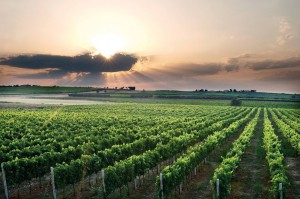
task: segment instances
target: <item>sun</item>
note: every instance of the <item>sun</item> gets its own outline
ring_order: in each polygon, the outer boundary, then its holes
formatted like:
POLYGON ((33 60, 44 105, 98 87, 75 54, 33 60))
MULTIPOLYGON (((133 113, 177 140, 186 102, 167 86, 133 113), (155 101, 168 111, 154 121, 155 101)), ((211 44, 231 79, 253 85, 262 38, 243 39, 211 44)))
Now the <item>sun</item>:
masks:
POLYGON ((99 36, 92 39, 92 43, 93 47, 97 50, 93 53, 96 54, 100 54, 107 58, 108 59, 113 55, 116 53, 121 51, 123 46, 124 41, 121 38, 121 37, 114 35, 101 35, 103 36, 99 36))

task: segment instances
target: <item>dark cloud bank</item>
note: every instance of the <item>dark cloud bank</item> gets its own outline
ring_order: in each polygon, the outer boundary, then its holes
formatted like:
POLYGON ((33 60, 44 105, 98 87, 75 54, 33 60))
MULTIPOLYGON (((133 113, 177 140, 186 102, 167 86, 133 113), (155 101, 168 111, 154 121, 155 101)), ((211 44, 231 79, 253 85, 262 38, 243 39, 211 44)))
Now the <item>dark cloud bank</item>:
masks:
POLYGON ((233 72, 238 71, 242 68, 248 68, 254 71, 268 70, 272 70, 276 71, 278 69, 283 69, 290 70, 290 68, 300 68, 300 57, 292 57, 287 59, 277 60, 251 60, 251 55, 246 54, 238 57, 231 58, 225 63, 209 63, 203 64, 187 63, 175 64, 168 67, 173 69, 172 73, 177 73, 178 75, 187 76, 213 75, 223 71, 229 72, 233 72))
POLYGON ((47 69, 48 72, 29 75, 25 75, 24 77, 31 78, 58 78, 72 72, 79 73, 86 73, 93 74, 97 73, 108 72, 129 71, 132 67, 139 59, 133 55, 121 54, 117 54, 113 55, 110 59, 107 59, 101 55, 96 55, 94 56, 88 53, 87 53, 76 56, 69 56, 47 55, 21 55, 0 60, 0 65, 5 65, 22 68, 31 69, 47 69))
POLYGON ((290 58, 281 60, 267 60, 256 62, 251 62, 247 63, 247 66, 252 69, 254 70, 258 70, 275 69, 287 68, 296 67, 300 67, 300 57, 294 57, 290 58))

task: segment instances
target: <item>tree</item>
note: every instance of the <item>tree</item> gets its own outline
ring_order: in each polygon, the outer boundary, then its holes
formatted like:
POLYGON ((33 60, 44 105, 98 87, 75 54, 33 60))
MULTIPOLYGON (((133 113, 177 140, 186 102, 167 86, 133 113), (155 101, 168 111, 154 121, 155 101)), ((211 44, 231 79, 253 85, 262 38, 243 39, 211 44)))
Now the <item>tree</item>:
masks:
POLYGON ((236 98, 235 98, 231 100, 231 106, 241 106, 242 102, 240 99, 236 98))

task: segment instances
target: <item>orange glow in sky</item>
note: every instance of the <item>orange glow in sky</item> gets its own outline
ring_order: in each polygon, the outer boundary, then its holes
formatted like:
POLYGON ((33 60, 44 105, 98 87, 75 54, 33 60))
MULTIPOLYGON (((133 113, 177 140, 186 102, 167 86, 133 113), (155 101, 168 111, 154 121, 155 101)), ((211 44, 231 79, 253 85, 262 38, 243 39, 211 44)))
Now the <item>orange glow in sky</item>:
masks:
POLYGON ((132 0, 128 1, 120 0, 87 0, 83 1, 63 0, 44 1, 32 0, 21 1, 17 0, 0 1, 0 84, 10 85, 16 82, 21 83, 48 84, 86 86, 100 86, 107 85, 124 86, 133 85, 141 89, 175 89, 194 90, 198 88, 217 89, 252 89, 264 91, 300 93, 300 25, 299 0, 277 0, 261 1, 217 0, 211 1, 183 0, 132 0), (109 64, 101 64, 99 60, 77 56, 87 53, 95 56, 100 54, 104 56, 109 64), (47 63, 36 64, 38 60, 30 63, 30 55, 45 54, 47 63), (25 55, 26 64, 20 57, 4 63, 9 56, 25 55), (121 57, 115 57, 116 52, 128 55, 121 57))

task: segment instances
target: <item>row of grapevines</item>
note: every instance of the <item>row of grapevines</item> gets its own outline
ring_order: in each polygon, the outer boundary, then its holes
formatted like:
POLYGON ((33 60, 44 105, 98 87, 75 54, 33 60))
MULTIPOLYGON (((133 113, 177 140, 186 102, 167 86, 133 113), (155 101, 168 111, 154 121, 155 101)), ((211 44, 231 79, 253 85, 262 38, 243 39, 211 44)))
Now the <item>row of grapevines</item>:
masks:
MULTIPOLYGON (((104 126, 104 128, 97 128, 96 131, 91 128, 84 128, 80 125, 76 125, 81 132, 82 133, 74 133, 71 127, 69 130, 65 122, 60 122, 63 119, 68 117, 64 115, 58 119, 60 125, 51 124, 52 128, 48 127, 47 132, 40 135, 36 135, 30 132, 35 132, 34 128, 27 129, 23 138, 11 141, 7 139, 8 147, 4 144, 1 145, 0 156, 0 162, 3 162, 11 160, 17 157, 19 158, 35 156, 50 151, 55 151, 59 152, 70 146, 76 147, 88 142, 91 143, 92 141, 97 148, 93 151, 104 150, 102 149, 110 147, 114 144, 128 143, 145 136, 150 131, 154 130, 158 132, 162 129, 168 128, 174 128, 180 125, 184 126, 188 129, 189 123, 182 120, 164 120, 163 122, 159 119, 153 118, 141 121, 139 126, 137 123, 127 119, 126 122, 119 122, 121 125, 114 124, 113 128, 108 126, 110 122, 104 123, 98 120, 98 126, 104 126), (66 139, 66 137, 72 137, 70 133, 77 135, 72 139, 66 139), (144 131, 146 127, 148 131, 144 131), (62 129, 61 126, 65 126, 62 129), (102 139, 99 139, 100 135, 102 139), (140 132, 145 132, 144 134, 140 132)), ((0 137, 4 138, 7 133, 2 133, 0 137)), ((89 122, 85 121, 85 123, 90 123, 92 119, 88 118, 89 122)), ((72 118, 70 114, 68 118, 72 118)), ((14 127, 11 131, 15 131, 14 127)), ((37 122, 39 117, 36 117, 37 122)))
POLYGON ((270 110, 269 108, 269 112, 270 112, 273 119, 279 130, 283 135, 285 137, 288 139, 292 146, 297 152, 299 155, 300 153, 300 134, 299 134, 292 128, 287 124, 278 118, 278 117, 271 108, 270 110))
POLYGON ((227 139, 231 135, 237 132, 239 128, 249 120, 252 116, 256 110, 252 109, 251 113, 243 118, 232 123, 228 128, 224 128, 223 130, 214 132, 214 133, 206 138, 204 142, 189 149, 187 153, 182 156, 172 165, 167 167, 162 170, 163 184, 163 190, 160 189, 160 180, 161 179, 157 178, 156 183, 156 189, 160 196, 162 195, 162 191, 164 196, 168 196, 172 191, 175 187, 179 186, 189 172, 197 166, 200 162, 204 160, 207 155, 227 139))
POLYGON ((296 131, 299 133, 300 131, 300 119, 297 118, 289 114, 285 111, 279 111, 276 109, 272 109, 272 111, 274 111, 281 119, 282 120, 296 131))
MULTIPOLYGON (((257 124, 258 118, 261 110, 259 109, 255 116, 253 120, 248 123, 243 132, 239 137, 232 145, 233 145, 231 149, 226 155, 224 159, 223 159, 221 163, 215 171, 213 177, 211 181, 212 188, 216 194, 216 182, 218 178, 220 183, 219 186, 219 198, 225 198, 231 191, 231 181, 233 174, 235 170, 238 166, 242 156, 244 153, 249 143, 251 138, 252 138, 255 127, 257 124)), ((215 197, 217 196, 214 194, 214 198, 215 197)))
POLYGON ((270 121, 268 117, 267 110, 268 109, 264 108, 264 127, 263 131, 264 137, 263 139, 264 147, 266 151, 266 157, 268 164, 269 170, 271 177, 272 188, 270 189, 271 195, 276 196, 278 193, 278 187, 279 183, 283 183, 283 187, 286 187, 288 181, 285 172, 284 163, 283 165, 284 156, 281 152, 281 145, 279 141, 277 136, 275 135, 274 130, 270 121))
POLYGON ((287 112, 294 117, 297 118, 298 121, 300 118, 300 114, 299 109, 285 109, 286 113, 287 112))
MULTIPOLYGON (((105 170, 105 181, 107 185, 106 190, 107 195, 116 188, 127 184, 127 182, 131 181, 135 176, 143 174, 150 169, 155 167, 159 163, 183 151, 190 145, 199 139, 199 138, 204 137, 216 130, 224 127, 228 123, 222 121, 214 124, 213 125, 198 131, 194 131, 193 134, 184 134, 178 137, 173 137, 170 141, 165 144, 159 143, 155 149, 147 151, 140 155, 133 155, 129 154, 127 159, 119 161, 112 166, 108 166, 105 170)), ((85 168, 82 159, 77 160, 73 161, 68 165, 63 164, 55 166, 55 173, 59 173, 59 179, 57 179, 57 183, 65 184, 69 183, 73 183, 80 180, 80 177, 75 181, 67 181, 65 176, 62 175, 69 170, 71 170, 78 165, 81 165, 80 169, 76 169, 79 173, 83 173, 85 168)), ((239 117, 243 117, 248 111, 246 110, 239 114, 239 117)), ((238 118, 233 117, 226 120, 229 123, 238 118)), ((95 172, 100 171, 101 167, 99 166, 95 172)), ((122 153, 122 157, 126 157, 126 155, 122 153)), ((99 162, 101 162, 101 160, 98 156, 99 162)))
MULTIPOLYGON (((4 165, 7 171, 7 178, 9 183, 19 183, 26 180, 30 180, 31 178, 40 177, 49 172, 49 167, 53 166, 57 163, 66 162, 62 165, 65 165, 73 160, 82 161, 76 159, 80 158, 84 154, 94 154, 85 152, 88 151, 93 151, 93 143, 87 143, 82 147, 69 147, 65 149, 61 152, 52 152, 54 151, 43 153, 42 155, 28 159, 28 158, 17 159, 12 161, 6 162, 4 165), (38 170, 30 168, 35 168, 39 168, 38 170)), ((112 163, 119 159, 116 157, 123 158, 123 154, 132 154, 139 153, 148 149, 155 147, 157 143, 163 141, 164 137, 180 135, 177 133, 183 133, 185 129, 181 129, 181 131, 172 130, 173 133, 167 130, 165 134, 160 133, 155 137, 151 137, 149 133, 148 139, 141 139, 131 144, 115 145, 111 150, 107 149, 103 151, 95 152, 98 156, 102 158, 98 165, 102 168, 108 164, 108 163, 112 163), (121 147, 124 149, 120 151, 121 147)), ((194 124, 196 128, 205 127, 202 125, 194 124)), ((231 114, 223 113, 228 115, 229 118, 231 114)), ((86 156, 82 158, 86 160, 86 156)), ((65 175, 61 175, 62 178, 65 175)), ((89 166, 92 167, 97 167, 95 166, 89 166)), ((65 180, 63 178, 62 182, 65 180)), ((218 118, 213 119, 217 120, 218 118)))
POLYGON ((183 134, 192 134, 192 136, 197 135, 197 132, 200 128, 203 133, 196 139, 203 139, 203 138, 208 130, 203 129, 208 128, 212 123, 213 125, 212 127, 216 128, 220 123, 216 126, 214 123, 222 118, 222 122, 226 123, 227 120, 231 120, 235 119, 234 114, 240 113, 244 113, 243 109, 237 112, 221 114, 217 117, 213 116, 209 116, 213 119, 208 119, 205 121, 199 123, 199 124, 191 122, 188 132, 185 128, 178 128, 164 132, 156 136, 151 136, 126 145, 116 145, 109 149, 102 151, 100 151, 96 154, 100 157, 102 165, 101 163, 98 168, 103 168, 106 166, 113 165, 115 161, 119 161, 128 157, 131 155, 137 155, 147 150, 152 150, 159 144, 163 145, 168 143, 173 137, 181 136, 183 134))
MULTIPOLYGON (((98 119, 98 124, 101 128, 92 129, 85 127, 82 125, 76 125, 78 133, 74 132, 73 128, 67 127, 64 123, 56 125, 52 124, 53 127, 49 128, 46 132, 41 135, 35 135, 29 132, 25 131, 25 134, 23 138, 18 140, 14 140, 13 142, 9 142, 8 146, 4 148, 5 144, 2 148, 3 153, 11 152, 12 157, 20 157, 16 155, 21 155, 22 158, 27 155, 30 156, 38 155, 38 152, 42 153, 45 151, 60 151, 64 148, 70 146, 76 146, 83 143, 91 140, 95 141, 98 146, 102 146, 106 148, 106 143, 111 141, 103 142, 107 139, 111 139, 111 136, 119 136, 120 139, 114 139, 118 143, 122 143, 130 141, 136 138, 135 131, 139 131, 139 128, 135 128, 132 125, 130 119, 120 125, 115 124, 114 126, 110 127, 109 123, 105 123, 98 119), (19 149, 30 148, 28 153, 23 152, 24 150, 19 149), (74 138, 72 139, 65 139, 69 136, 74 138), (97 139, 100 137, 101 135, 101 139, 97 139), (60 126, 65 126, 63 128, 60 126)), ((148 128, 152 126, 155 120, 151 120, 147 126, 148 128)), ((39 129, 31 128, 30 131, 38 131, 39 129)), ((91 120, 88 118, 85 122, 90 124, 91 120)), ((61 120, 68 116, 63 116, 57 120, 61 120)), ((147 119, 142 123, 147 125, 147 119)))
MULTIPOLYGON (((129 143, 146 135, 149 135, 153 133, 158 133, 160 128, 165 129, 158 124, 155 129, 150 127, 146 129, 142 128, 138 129, 133 129, 135 130, 125 128, 116 130, 117 134, 110 131, 105 131, 108 133, 104 136, 100 135, 86 135, 78 137, 78 136, 73 139, 66 139, 66 134, 62 133, 62 135, 66 141, 64 142, 57 142, 57 137, 56 139, 50 138, 46 140, 51 143, 46 143, 44 142, 40 144, 33 146, 29 146, 22 148, 14 149, 7 152, 3 149, 0 153, 0 161, 4 162, 12 160, 16 158, 23 158, 27 157, 29 158, 32 156, 37 156, 49 151, 62 152, 64 148, 73 147, 80 148, 85 148, 85 146, 88 146, 89 153, 93 153, 100 150, 111 147, 113 145, 123 143, 129 143), (90 143, 87 145, 84 143, 90 143)), ((169 125, 169 128, 174 128, 178 126, 176 122, 172 125, 169 125)), ((85 149, 81 151, 86 151, 85 149)))

